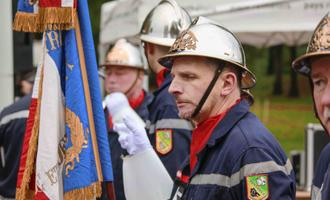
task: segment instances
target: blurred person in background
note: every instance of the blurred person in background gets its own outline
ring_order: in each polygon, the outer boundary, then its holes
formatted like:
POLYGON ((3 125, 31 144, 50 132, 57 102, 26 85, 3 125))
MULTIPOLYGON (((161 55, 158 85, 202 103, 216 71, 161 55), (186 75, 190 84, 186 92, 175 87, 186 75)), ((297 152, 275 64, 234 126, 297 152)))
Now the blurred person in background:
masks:
POLYGON ((21 91, 25 96, 15 102, 2 110, 0 114, 0 164, 0 199, 4 198, 13 199, 15 198, 16 188, 17 175, 19 166, 21 149, 24 138, 26 123, 29 113, 29 109, 35 76, 35 70, 32 70, 22 75, 21 86, 21 91))
POLYGON ((33 93, 32 92, 35 76, 35 70, 33 70, 28 72, 24 74, 23 73, 22 80, 20 82, 21 89, 21 93, 23 94, 23 96, 33 93))
POLYGON ((191 139, 191 131, 193 127, 189 120, 179 118, 178 111, 174 98, 169 94, 168 89, 172 79, 169 71, 164 67, 158 63, 158 59, 167 53, 178 35, 190 25, 191 21, 189 14, 183 9, 173 0, 163 0, 149 12, 143 23, 140 33, 140 37, 149 66, 150 70, 156 75, 157 89, 154 93, 154 99, 149 107, 150 119, 148 129, 148 135, 152 145, 166 168, 172 179, 174 180, 177 170, 189 153, 189 147, 191 139))
MULTIPOLYGON (((324 128, 326 133, 330 136, 330 17, 328 13, 320 22, 314 31, 314 33, 311 38, 305 54, 299 57, 293 62, 292 67, 299 73, 308 77, 312 91, 312 96, 314 103, 314 111, 321 124, 324 128)), ((330 148, 328 144, 321 153, 314 176, 311 195, 313 200, 330 200, 330 148)))
MULTIPOLYGON (((120 92, 126 95, 129 104, 144 121, 149 120, 149 114, 148 107, 153 99, 153 95, 143 89, 143 84, 145 71, 141 53, 139 48, 125 39, 121 39, 116 42, 114 46, 107 54, 105 63, 102 65, 104 72, 104 87, 106 94, 110 94, 114 92, 120 92)), ((111 115, 107 107, 105 110, 105 116, 106 120, 110 147, 114 178, 114 182, 116 198, 117 200, 121 200, 125 199, 123 184, 123 175, 122 168, 123 162, 121 157, 124 151, 118 142, 118 133, 113 130, 113 124, 111 115)), ((105 98, 105 104, 106 106, 111 103, 109 98, 105 98)), ((103 192, 102 198, 107 199, 103 192)))

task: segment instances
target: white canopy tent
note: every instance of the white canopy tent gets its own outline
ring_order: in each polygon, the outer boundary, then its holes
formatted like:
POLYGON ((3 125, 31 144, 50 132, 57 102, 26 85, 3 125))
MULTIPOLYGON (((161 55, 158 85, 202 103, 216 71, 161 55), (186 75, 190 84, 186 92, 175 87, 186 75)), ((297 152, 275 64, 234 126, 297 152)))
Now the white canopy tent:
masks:
POLYGON ((329 11, 330 5, 330 0, 271 0, 267 1, 263 0, 258 0, 242 1, 236 0, 226 4, 221 5, 219 4, 212 10, 205 11, 199 10, 195 12, 191 11, 194 16, 203 15, 208 17, 218 22, 238 35, 239 39, 244 43, 256 46, 271 46, 279 44, 286 44, 292 46, 307 43, 314 29, 323 16, 329 11))
MULTIPOLYGON (((244 44, 248 44, 260 47, 265 46, 270 46, 283 43, 292 46, 307 43, 315 27, 320 20, 330 9, 330 0, 205 0, 201 1, 193 0, 177 0, 177 2, 189 12, 192 17, 201 16, 209 17, 235 33, 244 44)), ((119 0, 106 3, 101 7, 101 27, 99 48, 101 57, 100 60, 103 60, 105 52, 111 43, 122 37, 132 37, 138 33, 146 14, 160 1, 156 0, 119 0)))

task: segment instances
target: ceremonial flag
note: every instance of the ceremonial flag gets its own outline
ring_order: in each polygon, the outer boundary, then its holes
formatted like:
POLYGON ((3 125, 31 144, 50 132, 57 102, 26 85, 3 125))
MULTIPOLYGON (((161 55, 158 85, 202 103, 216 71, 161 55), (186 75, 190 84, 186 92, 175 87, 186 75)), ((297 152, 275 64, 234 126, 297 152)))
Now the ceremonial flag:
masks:
POLYGON ((39 28, 38 27, 37 23, 38 19, 37 7, 36 7, 28 1, 23 0, 19 0, 18 3, 17 7, 17 11, 15 15, 15 20, 14 18, 13 26, 14 30, 18 31, 31 32, 37 32, 39 28))
POLYGON ((34 195, 35 191, 35 178, 34 174, 35 160, 37 148, 39 121, 40 103, 42 82, 43 76, 42 67, 38 67, 33 89, 32 98, 29 110, 29 115, 27 121, 25 133, 24 138, 23 146, 20 159, 20 164, 18 173, 17 182, 16 199, 32 199, 34 195))
POLYGON ((39 0, 39 7, 38 20, 36 24, 38 30, 44 30, 44 52, 38 72, 40 72, 40 81, 33 86, 38 89, 33 96, 36 103, 32 104, 30 108, 35 110, 29 118, 31 124, 26 132, 20 166, 20 173, 18 178, 16 198, 25 199, 32 195, 31 191, 35 191, 36 198, 61 199, 92 199, 101 195, 101 181, 113 181, 109 146, 101 100, 96 60, 89 18, 87 0, 79 0, 79 2, 54 0, 53 1, 39 0), (69 13, 71 21, 61 21, 61 17, 69 13), (33 178, 36 179, 37 188, 31 187, 33 178), (56 21, 48 19, 44 21, 46 15, 53 17, 56 21), (35 168, 35 178, 33 173, 35 168), (57 13, 58 9, 62 10, 57 13), (59 14, 57 18, 55 14, 59 14))

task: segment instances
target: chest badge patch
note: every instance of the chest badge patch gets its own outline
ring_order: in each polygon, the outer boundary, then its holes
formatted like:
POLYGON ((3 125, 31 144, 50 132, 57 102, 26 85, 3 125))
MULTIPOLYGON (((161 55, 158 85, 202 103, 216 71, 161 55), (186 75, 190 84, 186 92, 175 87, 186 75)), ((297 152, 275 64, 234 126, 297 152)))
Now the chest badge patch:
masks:
POLYGON ((247 199, 252 200, 265 200, 269 198, 269 194, 268 177, 267 175, 254 175, 250 176, 247 176, 246 179, 247 198, 247 199))
POLYGON ((170 129, 168 130, 157 130, 156 133, 156 148, 157 152, 161 154, 161 155, 165 155, 171 151, 173 147, 173 145, 172 130, 170 129))

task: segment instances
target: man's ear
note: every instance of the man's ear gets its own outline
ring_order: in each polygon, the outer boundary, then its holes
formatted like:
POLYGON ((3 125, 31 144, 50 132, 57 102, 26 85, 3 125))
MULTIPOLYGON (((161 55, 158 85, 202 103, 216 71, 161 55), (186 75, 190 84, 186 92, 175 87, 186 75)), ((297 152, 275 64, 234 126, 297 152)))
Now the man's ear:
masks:
POLYGON ((232 72, 228 71, 230 72, 223 72, 222 76, 220 76, 223 82, 223 87, 222 87, 220 95, 222 96, 226 96, 230 94, 237 86, 237 78, 234 72, 232 72))

